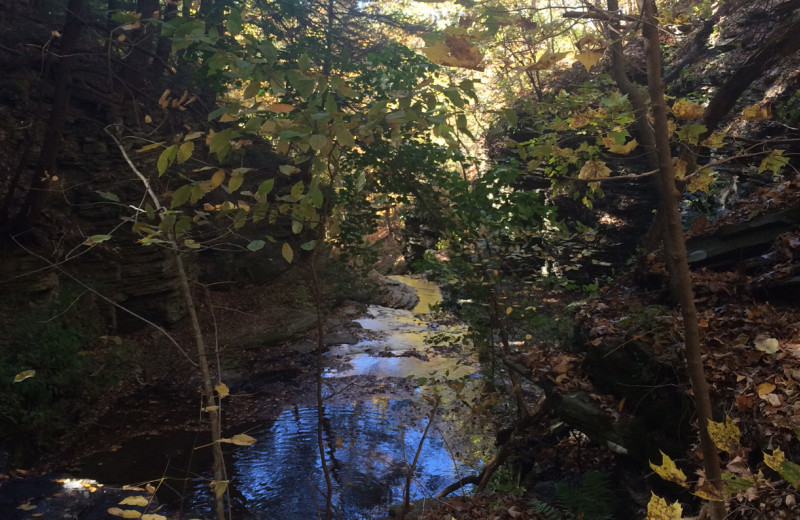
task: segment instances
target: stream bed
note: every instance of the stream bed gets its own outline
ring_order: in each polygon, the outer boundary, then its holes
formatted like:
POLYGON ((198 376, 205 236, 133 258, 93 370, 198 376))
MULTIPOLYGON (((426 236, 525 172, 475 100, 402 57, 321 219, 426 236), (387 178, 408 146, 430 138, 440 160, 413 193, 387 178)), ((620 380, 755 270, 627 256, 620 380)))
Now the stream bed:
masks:
MULTIPOLYGON (((325 415, 322 422, 326 461, 332 478, 334 517, 348 520, 386 517, 390 506, 402 501, 407 472, 419 449, 419 454, 410 487, 411 500, 433 496, 451 483, 477 470, 485 440, 491 437, 469 414, 468 401, 476 396, 480 386, 476 362, 461 345, 463 330, 450 318, 428 312, 442 299, 435 284, 411 277, 394 277, 414 287, 421 301, 412 311, 370 305, 366 316, 356 320, 363 329, 356 344, 332 346, 324 356, 325 415), (422 439, 435 398, 441 403, 426 439, 422 439)), ((258 440, 253 446, 226 450, 228 475, 235 519, 315 519, 323 506, 325 483, 318 446, 318 416, 316 404, 298 396, 298 402, 287 402, 282 413, 253 426, 245 432, 258 440)), ((174 432, 167 435, 145 436, 121 447, 117 453, 86 461, 81 474, 109 484, 126 484, 171 477, 159 492, 160 501, 182 510, 186 518, 209 518, 213 500, 208 488, 209 450, 191 450, 207 441, 202 435, 174 432)))

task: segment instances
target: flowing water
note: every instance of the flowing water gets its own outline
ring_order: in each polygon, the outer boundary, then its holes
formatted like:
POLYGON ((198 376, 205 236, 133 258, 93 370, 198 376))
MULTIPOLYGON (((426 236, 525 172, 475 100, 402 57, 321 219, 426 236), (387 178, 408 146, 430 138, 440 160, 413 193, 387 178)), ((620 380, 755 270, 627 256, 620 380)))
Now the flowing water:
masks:
MULTIPOLYGON (((364 329, 363 338, 357 344, 334 346, 326 355, 325 386, 330 398, 326 401, 323 431, 326 458, 334 488, 333 502, 337 519, 379 518, 387 514, 389 506, 402 501, 407 472, 419 448, 419 455, 410 485, 411 499, 432 496, 451 483, 475 470, 469 467, 482 434, 465 430, 464 393, 474 380, 475 360, 461 353, 459 328, 449 328, 450 349, 432 348, 431 338, 446 329, 427 313, 441 298, 436 285, 403 276, 401 280, 415 287, 421 300, 413 312, 370 305, 367 316, 357 320, 364 329), (432 394, 436 393, 443 403, 424 443, 421 437, 429 420, 432 394), (424 388, 416 386, 422 379, 428 383, 424 388)), ((317 406, 287 403, 287 408, 278 416, 246 432, 258 440, 252 447, 229 450, 228 469, 236 519, 313 520, 324 503, 325 482, 321 468, 317 437, 317 406)), ((212 509, 207 480, 197 475, 210 467, 207 455, 197 455, 192 462, 180 456, 182 443, 202 444, 203 439, 181 439, 180 434, 139 440, 122 450, 135 454, 154 446, 172 458, 172 468, 183 468, 184 485, 165 492, 162 499, 170 503, 180 495, 189 518, 201 516, 212 509)), ((104 462, 89 464, 95 478, 111 483, 124 474, 127 481, 156 479, 160 474, 147 474, 147 460, 139 468, 104 462)))

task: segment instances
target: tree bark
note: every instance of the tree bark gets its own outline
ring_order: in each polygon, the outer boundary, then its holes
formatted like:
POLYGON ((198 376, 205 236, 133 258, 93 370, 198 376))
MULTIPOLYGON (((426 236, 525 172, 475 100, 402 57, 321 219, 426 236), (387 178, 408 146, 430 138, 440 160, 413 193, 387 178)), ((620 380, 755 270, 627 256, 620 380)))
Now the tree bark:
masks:
MULTIPOLYGON (((699 326, 681 221, 679 205, 680 195, 676 187, 667 126, 667 107, 664 98, 664 85, 661 75, 661 54, 654 0, 645 0, 643 4, 643 35, 645 39, 649 90, 654 120, 654 130, 659 167, 659 188, 666 221, 665 254, 672 256, 674 269, 669 275, 675 278, 684 326, 685 357, 692 390, 695 397, 704 467, 706 478, 722 495, 722 485, 719 455, 708 433, 707 427, 712 415, 712 410, 708 384, 705 377, 701 356, 699 326)), ((726 514, 724 502, 711 502, 712 520, 722 520, 726 514)))

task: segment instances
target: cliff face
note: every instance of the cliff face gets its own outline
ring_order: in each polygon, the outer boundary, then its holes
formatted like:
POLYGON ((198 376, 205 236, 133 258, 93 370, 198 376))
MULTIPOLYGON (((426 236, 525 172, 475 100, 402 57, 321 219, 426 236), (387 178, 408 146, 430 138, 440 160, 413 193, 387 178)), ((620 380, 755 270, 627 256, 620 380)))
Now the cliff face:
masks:
MULTIPOLYGON (((138 63, 125 53, 108 51, 108 28, 99 11, 82 6, 83 28, 77 39, 66 79, 62 54, 69 20, 63 6, 44 2, 39 11, 11 3, 0 4, 0 26, 15 28, 0 34, 0 142, 0 291, 10 300, 42 304, 52 300, 64 284, 83 284, 97 291, 96 304, 108 330, 130 330, 141 326, 141 320, 105 301, 104 297, 157 324, 174 325, 186 315, 178 290, 178 279, 165 248, 141 245, 130 227, 139 207, 144 207, 144 190, 106 130, 111 125, 120 125, 125 134, 138 137, 123 141, 130 154, 153 183, 158 194, 170 193, 179 179, 155 176, 158 151, 139 155, 135 150, 151 142, 169 141, 185 128, 205 126, 208 106, 213 106, 214 95, 191 83, 191 70, 163 76, 151 73, 156 57, 138 63), (162 112, 157 101, 166 88, 199 93, 196 109, 162 112), (108 240, 89 248, 84 241, 93 235, 112 235, 108 240), (66 99, 65 110, 59 117, 57 113, 66 99)), ((246 258, 232 260, 230 253, 207 251, 186 258, 191 272, 202 280, 260 282, 270 281, 285 269, 279 253, 268 246, 246 258)), ((274 152, 256 144, 241 161, 254 169, 252 181, 272 175, 277 167, 274 152)), ((227 251, 242 250, 249 237, 241 236, 226 241, 227 251)), ((201 229, 202 234, 213 237, 223 235, 227 229, 201 229)), ((241 235, 258 235, 264 229, 252 229, 241 235)))

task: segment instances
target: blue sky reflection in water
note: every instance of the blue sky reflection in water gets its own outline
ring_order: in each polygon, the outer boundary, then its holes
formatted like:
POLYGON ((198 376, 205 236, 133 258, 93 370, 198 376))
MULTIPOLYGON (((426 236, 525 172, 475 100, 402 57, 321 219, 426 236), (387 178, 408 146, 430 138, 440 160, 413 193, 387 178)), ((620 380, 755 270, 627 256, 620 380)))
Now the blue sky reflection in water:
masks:
MULTIPOLYGON (((325 434, 328 461, 335 487, 334 504, 341 519, 371 518, 385 515, 390 505, 402 500, 406 463, 412 461, 427 420, 424 416, 401 425, 397 417, 409 417, 404 409, 412 405, 406 401, 387 400, 378 402, 358 401, 348 406, 337 406, 326 409, 325 434)), ((324 488, 316 437, 317 418, 315 407, 287 409, 266 431, 251 432, 259 441, 253 447, 235 452, 231 466, 237 492, 246 503, 247 519, 316 519, 315 498, 317 504, 325 504, 321 492, 324 488)), ((431 496, 469 471, 464 468, 459 472, 438 432, 432 428, 423 446, 411 490, 412 498, 431 496)))

